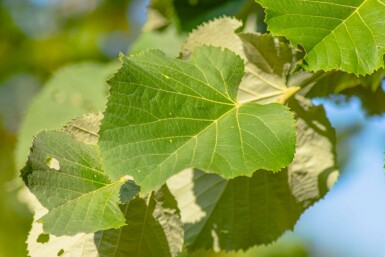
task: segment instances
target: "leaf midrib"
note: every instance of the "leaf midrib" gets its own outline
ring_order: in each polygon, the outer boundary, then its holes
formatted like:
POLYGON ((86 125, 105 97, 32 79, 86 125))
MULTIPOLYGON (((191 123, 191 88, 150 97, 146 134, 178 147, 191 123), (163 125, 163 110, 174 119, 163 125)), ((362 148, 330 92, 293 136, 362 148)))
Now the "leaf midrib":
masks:
MULTIPOLYGON (((342 19, 340 24, 333 29, 326 35, 322 38, 322 40, 307 51, 308 53, 312 51, 322 43, 323 43, 325 39, 329 37, 330 35, 335 33, 336 30, 342 26, 346 26, 346 30, 351 38, 350 33, 347 28, 346 23, 349 19, 353 17, 353 15, 357 13, 361 18, 361 16, 359 13, 359 9, 363 7, 369 0, 364 0, 359 6, 355 7, 354 11, 345 19, 342 19)), ((371 33, 374 33, 369 29, 371 28, 368 28, 371 33)), ((354 44, 353 38, 352 41, 354 44)))
MULTIPOLYGON (((212 87, 208 82, 201 81, 187 73, 176 69, 169 66, 164 66, 154 63, 150 63, 141 59, 140 63, 147 63, 152 65, 156 65, 162 67, 166 67, 175 71, 193 80, 198 81, 196 82, 204 85, 211 90, 230 102, 221 101, 208 98, 203 96, 198 93, 199 96, 195 96, 190 94, 182 93, 176 90, 175 92, 159 88, 155 88, 141 83, 137 83, 127 82, 130 84, 137 84, 137 85, 169 93, 183 95, 219 104, 227 105, 231 105, 236 103, 234 100, 225 95, 214 87, 212 87)), ((137 70, 148 78, 152 80, 155 78, 159 83, 165 84, 165 82, 158 77, 158 75, 162 76, 163 74, 157 71, 154 71, 151 67, 141 65, 136 63, 132 60, 126 58, 125 63, 126 65, 137 70), (149 77, 150 74, 153 78, 149 77)), ((181 82, 171 77, 168 78, 194 92, 196 92, 194 89, 189 87, 181 82)), ((204 75, 198 68, 189 62, 185 62, 198 70, 204 75)), ((125 81, 113 80, 115 82, 128 83, 125 81)))
MULTIPOLYGON (((76 201, 78 201, 82 198, 87 196, 91 194, 96 194, 96 193, 105 189, 109 187, 116 186, 120 183, 122 184, 126 181, 122 180, 124 179, 120 179, 112 183, 97 189, 97 190, 90 191, 78 197, 72 199, 62 204, 50 209, 50 212, 41 218, 39 219, 41 220, 51 213, 51 211, 54 211, 58 209, 63 208, 67 205, 71 204, 76 201)), ((106 202, 107 203, 109 202, 110 198, 111 197, 109 197, 106 202)), ((117 189, 115 188, 115 189, 113 191, 117 189)), ((71 215, 70 219, 72 217, 71 215)), ((58 220, 57 218, 56 220, 58 220)))
MULTIPOLYGON (((219 121, 230 113, 236 110, 242 106, 241 104, 236 103, 233 108, 226 112, 217 119, 213 120, 213 122, 206 127, 197 134, 188 140, 182 145, 173 152, 168 155, 166 159, 164 159, 161 163, 157 164, 156 169, 158 169, 172 156, 176 154, 185 146, 194 140, 197 140, 198 136, 199 136, 210 128, 214 125, 216 125, 219 121)), ((150 172, 140 180, 142 181, 146 180, 149 176, 151 176, 154 171, 152 172, 150 172)))

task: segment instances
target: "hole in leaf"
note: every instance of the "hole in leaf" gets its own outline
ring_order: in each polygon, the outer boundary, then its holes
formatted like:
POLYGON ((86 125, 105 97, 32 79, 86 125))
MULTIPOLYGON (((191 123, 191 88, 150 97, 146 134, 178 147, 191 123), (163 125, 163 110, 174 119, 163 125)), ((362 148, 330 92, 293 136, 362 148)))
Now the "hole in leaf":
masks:
MULTIPOLYGON (((217 233, 214 228, 213 230, 212 228, 211 233, 213 240, 213 248, 214 252, 219 252, 220 250, 219 242, 219 238, 217 233)), ((216 227, 215 225, 214 223, 214 227, 216 227)))
POLYGON ((46 160, 46 164, 50 169, 59 170, 60 170, 60 162, 56 159, 52 157, 48 157, 46 160))
POLYGON ((50 235, 48 234, 43 233, 39 235, 37 239, 37 243, 38 242, 43 244, 48 242, 50 238, 50 235))
POLYGON ((57 254, 57 256, 59 256, 63 255, 64 251, 62 248, 57 254))

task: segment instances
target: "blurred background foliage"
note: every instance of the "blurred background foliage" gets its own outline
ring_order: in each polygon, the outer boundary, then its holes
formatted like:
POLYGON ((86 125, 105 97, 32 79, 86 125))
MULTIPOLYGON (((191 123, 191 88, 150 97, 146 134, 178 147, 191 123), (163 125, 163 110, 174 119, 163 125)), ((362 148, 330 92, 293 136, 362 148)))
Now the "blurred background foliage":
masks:
MULTIPOLYGON (((234 16, 243 20, 246 26, 261 32, 266 31, 263 10, 252 0, 156 0, 150 1, 135 0, 0 0, 0 184, 0 257, 27 257, 25 243, 32 219, 32 211, 28 204, 28 192, 17 175, 32 141, 31 135, 42 129, 60 127, 69 119, 91 111, 103 111, 107 89, 105 81, 118 67, 117 60, 119 53, 136 53, 148 48, 157 48, 174 57, 178 56, 179 48, 188 32, 203 22, 224 15, 234 16), (98 75, 83 77, 85 73, 98 75)), ((315 87, 308 92, 308 96, 314 98, 316 103, 325 103, 328 114, 337 130, 339 162, 343 172, 351 170, 349 162, 357 151, 351 150, 359 145, 365 150, 365 144, 360 136, 367 136, 367 129, 383 123, 381 116, 385 109, 385 97, 384 88, 381 84, 383 71, 369 78, 350 78, 348 85, 342 84, 331 76, 320 82, 323 86, 315 87), (329 96, 329 100, 321 100, 324 96, 329 96)), ((331 241, 314 242, 307 231, 316 231, 316 219, 321 219, 320 223, 329 221, 327 204, 322 203, 324 208, 313 214, 318 205, 305 214, 296 228, 296 233, 289 233, 272 245, 253 248, 245 253, 217 253, 206 251, 195 253, 192 257, 255 257, 358 256, 367 256, 358 251, 358 255, 351 254, 339 255, 346 250, 324 249, 331 241)), ((330 200, 350 178, 343 174, 336 186, 327 196, 331 204, 338 202, 338 195, 330 200)), ((378 136, 379 149, 384 145, 384 129, 368 134, 378 136)), ((377 189, 375 197, 385 196, 385 189, 377 189)), ((379 248, 378 252, 385 254, 385 249, 379 248)), ((382 209, 371 210, 381 213, 382 209)))
MULTIPOLYGON (((133 14, 132 1, 109 1, 87 0, 83 1, 71 0, 66 1, 36 0, 0 0, 0 7, 0 123, 0 257, 16 257, 27 256, 25 243, 32 219, 32 213, 27 202, 28 194, 17 176, 20 165, 15 164, 15 151, 18 140, 18 134, 22 125, 28 106, 35 95, 42 94, 41 90, 46 91, 49 86, 43 87, 44 82, 60 67, 68 63, 73 63, 86 60, 90 61, 107 62, 115 58, 119 52, 125 52, 127 47, 140 31, 141 21, 133 14)), ((55 122, 54 115, 50 117, 39 111, 35 111, 35 123, 25 125, 27 131, 36 126, 41 129, 46 125, 55 122)), ((24 152, 28 152, 32 137, 24 146, 24 152)), ((39 102, 48 107, 44 99, 39 102)), ((57 104, 50 109, 56 111, 57 104)), ((29 131, 30 135, 37 131, 29 131)))

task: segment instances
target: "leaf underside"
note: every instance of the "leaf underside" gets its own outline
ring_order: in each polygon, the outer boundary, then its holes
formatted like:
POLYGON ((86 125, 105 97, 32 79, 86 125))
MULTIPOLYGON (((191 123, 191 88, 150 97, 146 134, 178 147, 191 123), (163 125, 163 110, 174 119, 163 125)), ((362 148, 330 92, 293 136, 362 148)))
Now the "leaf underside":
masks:
POLYGON ((243 75, 243 62, 238 56, 227 50, 205 46, 196 49, 188 61, 182 61, 169 58, 159 51, 153 50, 128 58, 123 58, 123 68, 109 81, 111 86, 109 99, 102 123, 100 143, 102 157, 108 174, 115 179, 125 175, 133 176, 136 182, 147 192, 162 185, 169 177, 186 168, 193 167, 201 169, 207 172, 217 173, 227 178, 231 178, 242 175, 250 175, 259 168, 276 171, 288 165, 292 160, 294 154, 295 136, 294 122, 291 113, 281 104, 260 105, 255 103, 236 103, 237 90, 243 75))
MULTIPOLYGON (((268 34, 250 33, 238 32, 242 26, 242 22, 230 17, 222 17, 203 24, 191 32, 186 42, 182 47, 182 57, 187 59, 196 48, 203 45, 208 45, 226 48, 239 55, 243 60, 245 64, 245 74, 239 86, 237 100, 240 102, 252 101, 263 104, 274 103, 286 94, 291 91, 292 82, 291 84, 292 71, 297 64, 300 58, 299 53, 288 44, 268 34)), ((297 81, 295 86, 299 85, 299 81, 297 81)), ((312 74, 306 74, 306 78, 312 74)))

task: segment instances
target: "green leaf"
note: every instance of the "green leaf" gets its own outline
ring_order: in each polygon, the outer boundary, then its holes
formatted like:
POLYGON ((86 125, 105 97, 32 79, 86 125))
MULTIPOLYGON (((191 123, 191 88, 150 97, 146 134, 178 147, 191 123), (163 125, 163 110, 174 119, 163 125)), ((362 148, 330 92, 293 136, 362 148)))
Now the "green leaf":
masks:
POLYGON ((384 65, 383 58, 385 51, 385 35, 383 32, 385 26, 385 22, 383 18, 385 15, 385 2, 381 0, 327 1, 293 0, 284 1, 266 0, 257 0, 266 10, 266 22, 270 31, 274 35, 287 37, 293 45, 301 45, 306 50, 307 54, 304 66, 309 70, 317 71, 322 70, 328 71, 335 69, 359 75, 370 74, 384 65))
POLYGON ((34 197, 31 197, 30 204, 33 205, 35 212, 31 230, 30 230, 27 241, 28 256, 35 257, 55 257, 59 256, 58 253, 63 252, 61 256, 92 257, 97 257, 98 255, 94 240, 94 234, 92 233, 84 234, 86 233, 81 233, 71 236, 54 236, 54 235, 45 233, 43 229, 43 225, 38 221, 49 211, 43 207, 34 197))
POLYGON ((161 189, 142 199, 138 197, 131 201, 126 205, 120 206, 124 213, 127 224, 119 229, 114 229, 85 234, 81 233, 71 236, 62 236, 58 237, 44 233, 42 225, 35 221, 42 217, 47 211, 37 202, 34 203, 36 211, 35 220, 28 238, 28 249, 30 257, 56 257, 59 252, 63 252, 63 256, 92 257, 123 257, 127 256, 138 257, 174 257, 180 252, 183 244, 183 229, 178 208, 175 199, 164 185, 161 189))
POLYGON ((95 240, 98 244, 100 257, 118 256, 122 257, 126 256, 141 257, 175 257, 181 252, 183 244, 183 227, 176 201, 169 191, 164 185, 161 189, 148 195, 146 199, 136 198, 124 207, 123 206, 127 225, 117 230, 111 230, 99 232, 95 235, 95 240))
MULTIPOLYGON (((291 73, 297 64, 299 59, 299 53, 294 50, 291 46, 284 42, 267 34, 246 33, 242 33, 238 35, 243 40, 243 46, 247 62, 246 69, 247 73, 240 87, 240 93, 239 95, 240 101, 248 101, 252 100, 262 103, 267 103, 280 100, 298 90, 299 88, 290 86, 298 86, 299 84, 291 85, 290 80, 292 75, 291 73)), ((309 74, 300 78, 304 79, 310 75, 309 74)), ((300 72, 294 75, 302 75, 300 72)))
POLYGON ((68 235, 80 232, 93 232, 104 229, 117 228, 125 224, 125 219, 117 203, 126 203, 138 193, 139 188, 125 177, 113 182, 104 174, 100 163, 98 147, 78 141, 70 134, 58 131, 43 131, 36 136, 26 167, 22 171, 22 176, 26 184, 43 205, 49 209, 49 213, 40 219, 44 226, 44 231, 57 235, 68 235))
POLYGON ((250 175, 259 168, 276 171, 288 165, 293 159, 295 143, 295 134, 293 117, 286 107, 280 104, 261 105, 254 103, 236 103, 237 90, 243 75, 243 61, 231 51, 205 46, 196 49, 188 61, 182 61, 169 58, 159 51, 153 50, 128 58, 123 58, 123 67, 110 81, 111 86, 110 95, 101 129, 100 147, 107 173, 115 179, 125 175, 133 176, 136 182, 147 192, 162 185, 169 177, 186 168, 194 167, 230 178, 242 175, 250 175))
POLYGON ((305 79, 312 75, 310 74, 299 73, 291 74, 294 68, 300 58, 299 53, 288 44, 270 35, 266 34, 235 32, 242 28, 242 23, 234 18, 223 17, 201 25, 191 33, 182 48, 182 55, 186 60, 191 54, 195 48, 204 45, 209 45, 227 48, 239 55, 243 60, 245 64, 245 74, 239 87, 238 94, 238 101, 242 102, 253 101, 264 104, 278 101, 298 89, 291 86, 298 86, 305 79))
POLYGON ((64 67, 55 73, 38 95, 34 98, 23 120, 18 136, 18 142, 16 152, 16 165, 19 170, 23 167, 27 159, 33 136, 43 129, 58 129, 63 126, 70 120, 90 112, 99 112, 104 110, 105 106, 108 89, 106 80, 119 66, 115 63, 106 65, 89 63, 83 63, 64 67))
POLYGON ((263 170, 255 172, 251 178, 245 177, 240 177, 227 181, 215 174, 207 174, 196 169, 193 174, 184 172, 180 176, 187 176, 178 180, 185 180, 189 177, 193 177, 189 184, 177 188, 175 193, 177 200, 181 202, 181 212, 189 218, 201 218, 185 223, 185 244, 192 250, 203 248, 208 249, 212 248, 216 251, 223 250, 244 250, 254 245, 270 243, 288 229, 292 228, 302 211, 301 206, 296 204, 288 184, 288 173, 284 171, 279 173, 273 173, 263 170), (193 212, 190 206, 195 202, 199 205, 199 212, 193 212), (192 195, 191 202, 187 202, 179 199, 186 198, 186 195, 192 195), (193 193, 186 192, 184 188, 190 188, 193 183, 193 193))
POLYGON ((292 229, 302 212, 314 202, 321 198, 333 184, 338 174, 335 162, 335 133, 328 120, 322 107, 314 107, 302 99, 300 103, 293 99, 289 105, 296 111, 298 132, 296 154, 296 158, 287 170, 275 174, 264 170, 255 172, 251 178, 245 177, 239 177, 230 180, 226 180, 215 174, 209 174, 196 170, 187 170, 171 178, 167 183, 171 191, 175 196, 182 213, 182 220, 185 224, 185 243, 190 250, 202 248, 218 250, 235 250, 246 249, 254 245, 270 243, 275 240, 288 229, 292 229))

